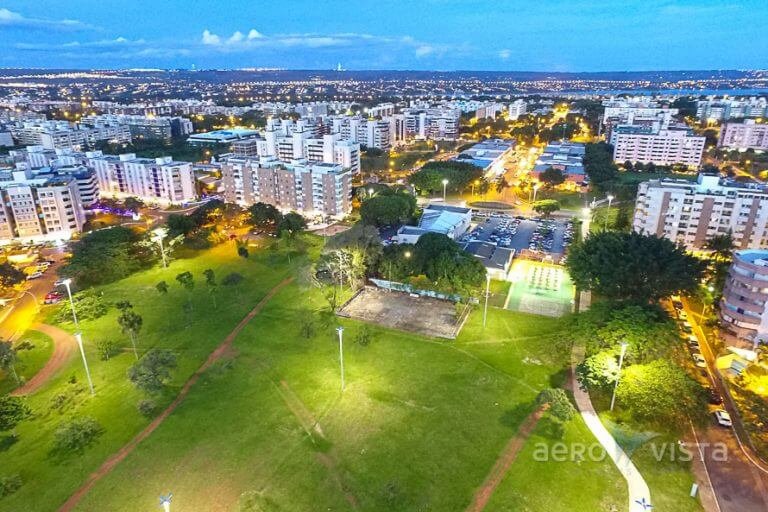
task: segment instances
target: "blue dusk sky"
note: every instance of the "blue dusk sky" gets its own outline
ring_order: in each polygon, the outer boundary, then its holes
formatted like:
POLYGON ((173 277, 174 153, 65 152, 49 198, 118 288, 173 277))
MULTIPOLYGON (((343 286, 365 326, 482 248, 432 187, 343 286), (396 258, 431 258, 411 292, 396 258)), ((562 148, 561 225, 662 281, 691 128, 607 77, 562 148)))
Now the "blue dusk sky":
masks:
POLYGON ((219 68, 270 67, 294 69, 330 69, 340 63, 347 69, 593 71, 710 69, 764 69, 768 67, 768 0, 399 0, 346 1, 328 0, 132 0, 0 0, 0 67, 91 68, 219 68))

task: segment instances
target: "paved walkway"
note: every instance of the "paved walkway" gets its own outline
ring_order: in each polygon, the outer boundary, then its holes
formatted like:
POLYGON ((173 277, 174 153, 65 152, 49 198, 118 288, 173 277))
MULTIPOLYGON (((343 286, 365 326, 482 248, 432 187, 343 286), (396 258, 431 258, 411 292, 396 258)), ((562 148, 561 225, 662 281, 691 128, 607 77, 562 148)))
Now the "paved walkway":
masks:
POLYGON ((51 356, 44 366, 31 378, 24 384, 11 392, 11 395, 16 396, 28 395, 33 393, 41 387, 61 369, 65 365, 66 365, 76 352, 77 348, 76 342, 73 336, 59 328, 45 324, 34 324, 31 329, 39 331, 49 336, 52 340, 54 347, 51 356))
POLYGON ((60 507, 58 512, 68 512, 72 511, 97 482, 107 475, 121 462, 134 451, 137 446, 160 426, 181 403, 188 394, 192 387, 209 367, 226 355, 235 339, 246 325, 254 318, 271 299, 274 295, 291 282, 293 278, 286 278, 270 290, 267 294, 226 337, 222 342, 209 356, 206 360, 186 382, 176 398, 166 409, 136 436, 119 450, 108 458, 95 472, 90 475, 85 483, 71 495, 69 499, 60 507))
POLYGON ((603 425, 600 420, 592 404, 588 393, 581 388, 575 373, 575 365, 584 358, 585 347, 575 345, 572 352, 572 362, 571 383, 576 405, 587 426, 609 455, 628 484, 628 493, 629 499, 628 508, 629 512, 646 512, 651 510, 650 491, 646 483, 634 464, 603 425))

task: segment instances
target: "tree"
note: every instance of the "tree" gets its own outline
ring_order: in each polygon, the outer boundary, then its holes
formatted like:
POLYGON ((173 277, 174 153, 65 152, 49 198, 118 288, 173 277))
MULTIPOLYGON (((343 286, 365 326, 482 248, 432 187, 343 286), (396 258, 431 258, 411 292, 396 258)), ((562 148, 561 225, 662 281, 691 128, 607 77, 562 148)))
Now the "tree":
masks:
POLYGON ((483 170, 471 163, 455 160, 451 161, 433 161, 426 164, 417 172, 409 176, 408 180, 416 189, 423 193, 443 192, 443 180, 449 180, 445 188, 449 191, 457 192, 465 190, 468 187, 476 180, 480 180, 483 176, 483 170))
POLYGON ((139 361, 129 368, 128 373, 129 380, 138 388, 150 392, 156 392, 160 391, 171 376, 171 370, 177 366, 176 356, 170 350, 153 348, 146 353, 139 361))
POLYGON ((59 425, 54 433, 53 451, 56 453, 82 452, 86 448, 95 442, 98 437, 103 433, 104 429, 94 418, 88 417, 82 417, 70 420, 59 425))
POLYGON ((378 229, 372 226, 361 223, 357 223, 349 229, 336 234, 326 240, 325 250, 331 251, 339 249, 352 249, 360 251, 364 254, 366 268, 372 268, 381 256, 383 251, 383 247, 378 229))
POLYGON ((726 262, 731 260, 735 249, 735 245, 732 234, 729 232, 727 233, 714 235, 707 240, 705 247, 707 250, 712 251, 715 261, 722 262, 726 262))
POLYGON ((590 183, 596 192, 601 193, 605 193, 613 188, 619 176, 619 172, 618 168, 613 161, 613 147, 605 142, 600 142, 595 144, 587 144, 585 148, 585 154, 583 158, 583 162, 586 173, 590 179, 590 183))
POLYGON ((22 398, 3 394, 0 398, 0 432, 9 431, 14 430, 19 423, 31 415, 31 411, 22 398))
POLYGON ((618 407, 628 410, 635 419, 670 426, 681 425, 684 430, 688 422, 688 417, 698 418, 706 408, 705 393, 701 386, 676 364, 663 360, 657 360, 645 365, 633 365, 623 369, 617 390, 616 403, 618 407))
POLYGON ((138 361, 138 357, 136 343, 136 339, 144 321, 141 316, 133 311, 126 309, 122 313, 117 320, 123 333, 128 333, 131 341, 135 357, 138 361))
POLYGON ((244 259, 248 259, 249 257, 249 252, 248 248, 244 245, 238 245, 237 248, 237 252, 238 256, 244 259))
POLYGON ((563 389, 557 388, 543 389, 537 396, 536 401, 538 406, 548 405, 548 412, 551 416, 559 421, 564 423, 570 420, 575 415, 576 411, 567 394, 563 389))
POLYGON ((98 230, 84 235, 79 241, 74 243, 71 257, 68 263, 61 268, 61 274, 74 279, 80 288, 109 283, 126 277, 139 270, 151 267, 158 258, 155 244, 150 240, 148 235, 126 227, 116 226, 108 229, 98 230))
POLYGON ((365 224, 378 226, 393 225, 407 222, 414 214, 416 210, 416 198, 410 194, 403 192, 392 193, 382 192, 382 193, 366 200, 362 204, 360 210, 361 221, 365 224))
POLYGON ((601 389, 605 391, 614 385, 619 375, 617 352, 614 350, 603 350, 586 358, 576 366, 576 374, 582 387, 590 390, 601 389))
POLYGON ((120 311, 123 312, 127 311, 133 308, 133 306, 129 301, 125 300, 122 300, 115 303, 115 307, 120 311))
POLYGON ((234 286, 240 283, 244 280, 244 277, 240 274, 236 272, 231 272, 225 276, 222 280, 222 285, 227 286, 234 286))
POLYGON ((280 237, 284 236, 291 239, 301 232, 306 229, 307 225, 306 220, 300 214, 293 212, 289 212, 281 218, 278 224, 277 232, 280 237))
POLYGON ((194 278, 191 272, 187 271, 178 274, 175 278, 180 285, 187 290, 191 292, 194 288, 194 278))
POLYGON ((134 212, 138 212, 140 208, 144 207, 144 202, 136 197, 131 196, 124 199, 123 204, 126 210, 134 212))
POLYGON ((635 233, 600 232, 571 247, 566 265, 574 282, 579 289, 593 291, 609 300, 625 300, 643 303, 681 293, 689 293, 695 291, 704 269, 703 263, 667 239, 635 233))
POLYGON ((278 209, 273 205, 261 202, 259 202, 252 205, 247 209, 250 216, 250 223, 255 226, 260 227, 266 227, 272 225, 276 226, 282 218, 282 215, 278 209))
POLYGON ((187 236, 199 227, 194 218, 190 216, 182 214, 173 213, 168 216, 166 223, 169 237, 173 238, 179 236, 187 236))
POLYGON ((26 274, 7 261, 0 264, 0 287, 5 288, 9 288, 26 281, 26 274))
POLYGON ((161 281, 157 283, 155 287, 160 294, 164 295, 168 293, 168 285, 165 281, 161 281))
POLYGON ((0 369, 1 369, 12 374, 17 385, 20 385, 20 380, 16 372, 15 367, 17 360, 17 352, 13 347, 11 342, 0 341, 0 369))
POLYGON ((203 272, 208 290, 212 298, 214 308, 217 307, 215 294, 218 287, 216 280, 214 271, 211 269, 207 269, 203 271, 203 272))
POLYGON ((547 199, 541 200, 533 204, 533 210, 545 216, 545 217, 549 217, 553 212, 560 210, 560 205, 559 201, 552 199, 547 199))
POLYGON ((545 186, 549 188, 553 188, 565 182, 566 177, 562 171, 553 167, 549 167, 541 172, 538 178, 545 186))

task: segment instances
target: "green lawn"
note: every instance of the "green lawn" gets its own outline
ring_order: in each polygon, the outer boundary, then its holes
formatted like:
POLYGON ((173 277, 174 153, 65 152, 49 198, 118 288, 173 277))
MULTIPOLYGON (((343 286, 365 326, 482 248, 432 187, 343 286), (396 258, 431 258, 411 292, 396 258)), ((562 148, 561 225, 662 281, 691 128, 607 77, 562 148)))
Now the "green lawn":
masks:
MULTIPOLYGON (((18 359, 15 368, 17 374, 22 383, 28 380, 38 372, 45 364, 51 356, 53 349, 53 343, 50 337, 43 333, 38 331, 31 330, 24 333, 13 345, 17 350, 17 355, 18 359)), ((0 394, 9 392, 16 388, 17 384, 12 375, 0 371, 0 394)))

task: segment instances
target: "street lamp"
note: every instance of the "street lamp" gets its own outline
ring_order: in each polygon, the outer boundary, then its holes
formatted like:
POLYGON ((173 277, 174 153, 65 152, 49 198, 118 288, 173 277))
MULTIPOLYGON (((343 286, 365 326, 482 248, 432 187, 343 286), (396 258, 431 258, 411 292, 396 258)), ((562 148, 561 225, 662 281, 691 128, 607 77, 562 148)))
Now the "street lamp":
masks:
POLYGON ((537 192, 540 187, 540 182, 539 184, 538 182, 533 185, 534 194, 533 195, 533 200, 534 204, 536 202, 537 192))
POLYGON ((67 291, 68 297, 70 303, 73 320, 76 330, 79 326, 77 318, 75 307, 73 299, 71 292, 71 284, 72 280, 68 278, 61 281, 61 284, 65 286, 67 291))
POLYGON ((486 324, 487 317, 487 313, 489 294, 489 287, 491 278, 490 274, 486 274, 486 285, 485 300, 483 316, 483 328, 485 328, 486 324))
POLYGON ((345 388, 344 366, 343 357, 343 331, 345 330, 340 325, 337 329, 339 344, 339 360, 340 364, 341 386, 341 391, 343 392, 345 388))
POLYGON ((475 186, 478 185, 479 185, 479 180, 476 180, 472 182, 472 196, 474 199, 475 191, 475 186))
POLYGON ((160 497, 160 504, 161 506, 164 510, 164 512, 170 512, 170 505, 172 497, 172 493, 168 493, 170 494, 163 496, 162 494, 160 497))
POLYGON ((446 190, 447 184, 450 182, 446 179, 444 179, 442 180, 443 188, 443 202, 447 201, 446 200, 446 190))
POLYGON ((83 346, 82 333, 78 330, 74 335, 80 351, 82 358, 90 390, 91 395, 95 394, 93 385, 87 361, 83 346))
POLYGON ((369 198, 372 197, 374 192, 373 188, 368 188, 367 193, 368 191, 368 196, 369 198))
POLYGON ((607 232, 608 222, 608 218, 610 211, 612 202, 614 198, 613 194, 609 194, 607 195, 608 205, 608 210, 606 211, 605 220, 604 227, 605 225, 605 229, 607 232))
POLYGON ((163 267, 167 269, 167 262, 163 243, 163 239, 167 234, 167 230, 161 227, 154 230, 153 233, 154 235, 152 239, 159 243, 160 249, 162 259, 163 267))
POLYGON ((616 395, 616 391, 619 383, 623 361, 627 348, 628 344, 626 342, 622 342, 620 346, 621 346, 618 371, 615 383, 611 401, 610 406, 610 411, 613 411, 615 402, 616 395))

